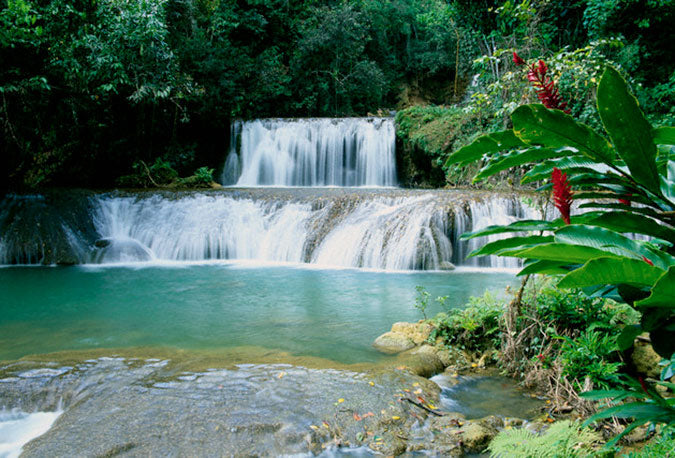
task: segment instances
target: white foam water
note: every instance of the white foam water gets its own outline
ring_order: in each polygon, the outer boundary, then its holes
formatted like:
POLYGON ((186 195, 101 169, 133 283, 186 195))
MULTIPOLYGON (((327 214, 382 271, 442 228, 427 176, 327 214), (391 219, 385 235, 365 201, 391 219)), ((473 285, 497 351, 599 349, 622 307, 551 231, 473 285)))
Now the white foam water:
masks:
POLYGON ((249 121, 234 121, 231 131, 231 143, 222 176, 222 183, 226 185, 251 186, 394 186, 396 182, 395 143, 395 126, 392 118, 319 118, 315 119, 261 119, 249 121))
POLYGON ((61 415, 62 411, 58 410, 54 412, 41 412, 27 413, 16 409, 10 410, 0 410, 0 458, 17 458, 21 453, 24 445, 48 431, 59 416, 61 415))

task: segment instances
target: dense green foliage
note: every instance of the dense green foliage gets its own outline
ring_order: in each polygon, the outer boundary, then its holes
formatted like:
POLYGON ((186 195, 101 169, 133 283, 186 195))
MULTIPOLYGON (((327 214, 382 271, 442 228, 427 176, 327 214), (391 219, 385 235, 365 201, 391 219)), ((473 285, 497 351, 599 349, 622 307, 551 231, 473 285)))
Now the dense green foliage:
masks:
POLYGON ((600 435, 571 421, 563 421, 553 424, 544 434, 538 435, 524 428, 504 430, 497 435, 489 445, 488 449, 492 457, 505 457, 540 458, 549 457, 553 458, 564 457, 585 457, 598 456, 597 450, 601 440, 600 435))
MULTIPOLYGON (((565 336, 561 360, 564 374, 571 377, 584 376, 607 388, 620 385, 615 373, 619 366, 610 366, 600 361, 616 349, 629 349, 638 334, 648 330, 655 352, 670 359, 675 351, 675 258, 673 252, 675 245, 675 162, 671 159, 675 137, 675 128, 652 128, 626 83, 615 69, 608 67, 604 72, 597 89, 597 105, 604 132, 600 134, 561 111, 535 104, 520 106, 512 114, 513 129, 484 136, 450 156, 449 163, 462 164, 482 159, 485 165, 474 179, 478 180, 508 168, 535 163, 522 181, 552 179, 554 202, 562 217, 553 221, 522 221, 506 226, 492 226, 464 236, 473 237, 497 233, 530 232, 530 234, 490 243, 472 254, 479 255, 515 256, 526 260, 521 274, 542 274, 555 276, 559 288, 585 288, 586 294, 615 299, 633 307, 641 314, 640 325, 623 326, 617 339, 618 327, 612 327, 604 334, 588 329, 574 340, 565 336), (594 208, 599 210, 570 217, 572 199, 584 199, 580 209, 594 208), (627 236, 635 233, 648 236, 650 241, 635 240, 627 236)), ((664 398, 648 383, 628 380, 625 388, 586 393, 588 399, 612 398, 611 407, 591 417, 588 422, 611 417, 635 419, 613 442, 644 422, 675 424, 675 400, 664 398), (630 397, 638 401, 624 403, 630 397)), ((668 390, 675 387, 672 383, 660 381, 668 390)))
POLYGON ((430 340, 435 341, 440 337, 445 345, 454 348, 474 352, 497 348, 499 344, 499 321, 504 312, 505 304, 488 291, 482 297, 472 297, 463 309, 452 309, 438 315, 431 321, 434 326, 430 340))
POLYGON ((5 0, 0 5, 0 140, 2 187, 65 185, 107 186, 117 177, 131 173, 135 160, 151 164, 159 157, 184 176, 204 164, 214 168, 221 165, 228 124, 232 117, 364 115, 368 112, 428 103, 445 104, 461 100, 474 74, 478 73, 466 111, 469 115, 452 140, 432 141, 434 153, 454 146, 475 127, 492 129, 519 99, 523 83, 512 70, 507 49, 518 48, 527 57, 556 56, 561 68, 553 66, 576 114, 584 112, 592 92, 590 83, 606 58, 620 64, 640 86, 639 97, 650 114, 672 116, 674 75, 669 27, 674 12, 670 1, 583 0, 552 3, 541 0, 471 2, 464 0, 334 0, 323 2, 312 0, 167 0, 121 1, 5 0), (584 80, 569 77, 583 70, 584 80))

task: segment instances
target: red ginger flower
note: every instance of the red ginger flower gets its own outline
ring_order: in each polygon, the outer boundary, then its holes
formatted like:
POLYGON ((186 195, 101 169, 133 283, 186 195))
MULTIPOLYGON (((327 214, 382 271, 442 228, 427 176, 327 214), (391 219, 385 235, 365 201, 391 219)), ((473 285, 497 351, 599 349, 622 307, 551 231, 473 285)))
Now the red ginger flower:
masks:
MULTIPOLYGON (((550 109, 558 109, 566 113, 570 113, 567 102, 562 101, 555 83, 550 77, 546 76, 549 69, 542 59, 528 67, 527 78, 536 89, 538 98, 543 105, 550 109)), ((527 64, 514 50, 513 55, 513 62, 518 66, 527 64)))
POLYGON ((556 207, 560 212, 565 224, 570 224, 570 209, 572 202, 572 195, 571 186, 567 179, 567 175, 561 172, 560 169, 554 167, 552 172, 553 192, 554 203, 556 207))

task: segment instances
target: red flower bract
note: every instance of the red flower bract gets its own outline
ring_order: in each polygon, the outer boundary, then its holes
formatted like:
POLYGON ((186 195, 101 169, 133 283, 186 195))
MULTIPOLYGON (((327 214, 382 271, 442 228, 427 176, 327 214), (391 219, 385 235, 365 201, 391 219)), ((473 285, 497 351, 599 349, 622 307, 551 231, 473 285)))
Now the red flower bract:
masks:
MULTIPOLYGON (((546 63, 542 60, 538 60, 538 62, 531 64, 528 68, 527 78, 536 89, 538 98, 543 105, 550 109, 558 109, 569 114, 570 112, 566 102, 562 101, 555 83, 551 78, 547 76, 548 70, 546 63)), ((514 50, 513 55, 513 62, 518 66, 527 64, 514 50)))
POLYGON ((568 182, 566 174, 561 172, 559 168, 554 168, 552 172, 553 194, 554 204, 559 211, 565 223, 570 225, 570 210, 572 202, 572 195, 571 186, 568 182))

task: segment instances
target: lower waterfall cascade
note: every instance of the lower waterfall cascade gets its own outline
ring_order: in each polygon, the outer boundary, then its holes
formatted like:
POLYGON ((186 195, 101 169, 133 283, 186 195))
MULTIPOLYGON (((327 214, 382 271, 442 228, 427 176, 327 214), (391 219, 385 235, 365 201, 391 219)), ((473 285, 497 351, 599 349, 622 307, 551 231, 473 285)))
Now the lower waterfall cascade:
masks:
POLYGON ((63 197, 10 195, 0 202, 0 264, 99 264, 164 261, 247 260, 271 262, 309 263, 317 265, 394 270, 436 270, 448 268, 450 263, 460 266, 518 268, 518 259, 491 257, 465 259, 467 254, 485 243, 486 239, 458 240, 462 233, 495 224, 504 224, 520 219, 538 219, 537 212, 522 202, 518 194, 501 194, 477 191, 365 190, 318 189, 312 190, 284 190, 265 188, 188 193, 164 193, 160 192, 96 194, 63 197))

